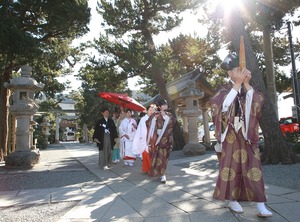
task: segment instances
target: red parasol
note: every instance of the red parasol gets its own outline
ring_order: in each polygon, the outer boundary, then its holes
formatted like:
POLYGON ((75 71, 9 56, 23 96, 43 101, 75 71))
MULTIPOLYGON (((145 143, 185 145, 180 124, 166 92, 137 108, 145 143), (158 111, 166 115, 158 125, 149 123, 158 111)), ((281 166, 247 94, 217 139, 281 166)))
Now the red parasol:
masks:
POLYGON ((99 97, 100 97, 108 101, 116 104, 122 106, 122 107, 131 109, 137 111, 141 112, 145 110, 146 108, 139 103, 137 101, 130 97, 126 94, 122 94, 107 92, 100 92, 98 93, 99 97))

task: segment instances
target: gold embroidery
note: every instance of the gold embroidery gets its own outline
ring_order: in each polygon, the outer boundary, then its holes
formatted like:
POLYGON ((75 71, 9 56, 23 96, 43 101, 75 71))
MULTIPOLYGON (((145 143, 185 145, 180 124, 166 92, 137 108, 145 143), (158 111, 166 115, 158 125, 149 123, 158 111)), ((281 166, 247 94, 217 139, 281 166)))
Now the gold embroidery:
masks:
POLYGON ((222 152, 221 154, 221 158, 222 160, 225 156, 225 152, 222 152))
POLYGON ((248 157, 246 150, 242 149, 240 150, 236 150, 233 154, 233 159, 238 163, 245 163, 247 161, 248 157))
POLYGON ((230 144, 234 143, 235 139, 236 141, 236 136, 232 130, 230 133, 229 132, 226 138, 226 141, 230 144))
POLYGON ((233 199, 237 200, 240 196, 240 192, 241 192, 239 187, 237 187, 233 189, 232 194, 233 199))
POLYGON ((256 115, 259 111, 260 109, 260 105, 256 102, 255 101, 252 105, 251 110, 251 115, 256 116, 256 115))
POLYGON ((211 108, 212 112, 212 116, 215 117, 216 116, 219 109, 220 108, 216 105, 218 104, 212 104, 211 108))
POLYGON ((245 189, 247 197, 249 201, 252 201, 254 197, 254 193, 253 192, 250 188, 247 188, 245 189))
POLYGON ((264 96, 260 93, 259 92, 259 97, 260 101, 264 101, 264 96))
POLYGON ((156 165, 159 166, 163 163, 162 162, 160 158, 156 158, 156 165))
POLYGON ((214 197, 218 197, 220 195, 220 191, 219 187, 215 187, 214 194, 213 195, 214 197))
POLYGON ((230 168, 226 167, 222 169, 221 175, 221 179, 224 181, 232 181, 236 176, 236 174, 234 170, 230 168))
POLYGON ((258 148, 254 150, 254 157, 258 160, 260 160, 260 152, 259 148, 258 148))
POLYGON ((166 137, 162 137, 161 142, 161 144, 166 144, 168 142, 166 137))
POLYGON ((256 181, 256 182, 261 180, 262 176, 262 174, 261 170, 255 167, 252 168, 248 171, 247 176, 250 180, 255 181, 256 181))

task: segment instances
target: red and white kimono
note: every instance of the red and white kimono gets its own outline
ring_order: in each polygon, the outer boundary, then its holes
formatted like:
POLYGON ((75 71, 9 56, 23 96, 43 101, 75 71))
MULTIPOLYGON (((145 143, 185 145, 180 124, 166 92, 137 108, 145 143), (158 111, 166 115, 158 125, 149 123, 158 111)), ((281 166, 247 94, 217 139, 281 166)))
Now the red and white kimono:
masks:
POLYGON ((123 159, 125 164, 130 163, 132 164, 135 160, 136 158, 132 151, 133 140, 136 132, 136 121, 132 118, 124 118, 121 123, 119 127, 120 143, 120 154, 123 159), (130 138, 126 138, 125 135, 128 135, 129 137, 130 138))
POLYGON ((133 144, 133 153, 137 155, 140 154, 142 154, 142 171, 143 173, 147 173, 150 171, 150 167, 151 165, 148 147, 147 141, 146 136, 147 138, 147 130, 146 121, 147 121, 149 117, 147 113, 146 115, 142 117, 138 125, 136 133, 134 137, 133 144))

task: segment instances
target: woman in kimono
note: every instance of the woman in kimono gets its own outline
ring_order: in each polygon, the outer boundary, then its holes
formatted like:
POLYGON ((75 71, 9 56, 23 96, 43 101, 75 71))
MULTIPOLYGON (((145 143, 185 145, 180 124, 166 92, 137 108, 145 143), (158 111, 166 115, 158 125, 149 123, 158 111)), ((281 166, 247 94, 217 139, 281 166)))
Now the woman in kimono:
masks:
POLYGON ((176 122, 176 118, 170 113, 166 111, 168 109, 167 100, 161 99, 157 102, 158 110, 153 113, 146 122, 147 128, 147 142, 149 146, 149 152, 151 164, 150 170, 147 174, 152 177, 160 176, 161 183, 166 183, 166 170, 169 157, 170 153, 172 149, 173 141, 173 128, 176 122))
POLYGON ((123 159, 125 165, 128 166, 133 166, 134 162, 136 158, 132 151, 133 142, 134 136, 136 132, 137 126, 136 121, 131 116, 132 112, 130 109, 126 109, 125 112, 125 117, 122 121, 119 127, 120 143, 120 147, 121 151, 120 154, 123 159))

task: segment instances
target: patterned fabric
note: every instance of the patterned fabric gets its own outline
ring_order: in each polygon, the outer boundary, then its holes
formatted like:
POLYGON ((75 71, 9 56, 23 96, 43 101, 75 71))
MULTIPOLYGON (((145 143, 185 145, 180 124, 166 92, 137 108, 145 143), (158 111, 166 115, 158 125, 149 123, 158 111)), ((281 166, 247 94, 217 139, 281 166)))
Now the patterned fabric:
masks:
POLYGON ((149 145, 150 145, 149 154, 151 162, 151 167, 149 173, 148 171, 148 175, 152 177, 165 175, 166 170, 169 157, 169 155, 172 149, 173 139, 173 129, 174 125, 176 122, 176 118, 170 113, 166 112, 170 119, 167 124, 166 129, 162 132, 158 131, 164 128, 163 127, 165 122, 165 121, 162 115, 155 116, 155 113, 149 117, 149 118, 146 122, 147 127, 149 133, 149 129, 153 118, 157 118, 155 122, 155 127, 154 132, 155 132, 150 140, 149 145), (158 144, 156 145, 155 145, 159 136, 158 132, 162 133, 162 137, 158 144))
MULTIPOLYGON (((264 100, 263 94, 255 91, 252 99, 249 125, 249 129, 247 135, 247 140, 245 139, 241 128, 236 132, 233 127, 234 125, 235 114, 234 110, 236 105, 234 101, 227 112, 222 113, 222 105, 224 100, 229 92, 230 88, 221 88, 211 100, 213 120, 215 124, 216 136, 218 142, 221 142, 221 135, 225 130, 228 127, 227 133, 225 139, 222 143, 222 152, 219 169, 219 174, 213 196, 215 199, 224 200, 249 201, 260 202, 265 202, 266 199, 262 174, 260 156, 260 152, 258 148, 258 134, 259 120, 261 116, 261 110, 264 100)), ((245 109, 245 104, 241 104, 240 108, 245 109)))

